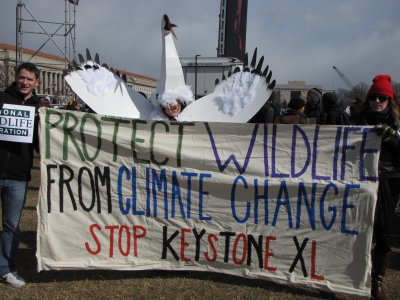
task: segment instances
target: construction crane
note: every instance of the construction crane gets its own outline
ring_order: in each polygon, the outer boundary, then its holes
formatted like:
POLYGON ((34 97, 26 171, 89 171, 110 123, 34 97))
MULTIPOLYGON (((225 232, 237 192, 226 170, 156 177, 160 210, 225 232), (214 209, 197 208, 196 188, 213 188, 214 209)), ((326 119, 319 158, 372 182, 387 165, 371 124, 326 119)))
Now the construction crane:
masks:
POLYGON ((344 83, 345 83, 349 90, 351 90, 355 87, 354 86, 350 81, 337 67, 333 66, 333 68, 337 73, 344 83))

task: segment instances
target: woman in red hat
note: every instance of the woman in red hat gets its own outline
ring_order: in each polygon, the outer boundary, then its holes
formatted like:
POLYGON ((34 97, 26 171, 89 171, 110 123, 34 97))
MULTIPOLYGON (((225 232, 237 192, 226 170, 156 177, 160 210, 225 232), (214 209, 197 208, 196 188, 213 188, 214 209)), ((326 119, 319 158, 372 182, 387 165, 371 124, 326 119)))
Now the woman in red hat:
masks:
POLYGON ((388 256, 391 251, 389 238, 390 232, 390 220, 393 216, 400 193, 400 136, 399 129, 400 111, 398 106, 394 100, 394 95, 391 83, 391 77, 388 75, 377 75, 367 93, 367 98, 354 113, 354 124, 363 125, 378 125, 378 134, 382 135, 381 151, 379 161, 379 183, 377 204, 375 212, 375 219, 373 233, 372 272, 372 288, 371 295, 373 299, 386 299, 385 293, 383 287, 383 280, 388 260, 388 256))

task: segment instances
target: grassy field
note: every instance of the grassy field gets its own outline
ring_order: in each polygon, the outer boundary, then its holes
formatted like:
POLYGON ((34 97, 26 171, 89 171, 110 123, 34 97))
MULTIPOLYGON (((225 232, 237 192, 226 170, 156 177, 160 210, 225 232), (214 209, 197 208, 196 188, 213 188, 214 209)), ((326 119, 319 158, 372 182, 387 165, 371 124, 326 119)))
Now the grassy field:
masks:
MULTIPOLYGON (((341 295, 335 295, 308 288, 293 288, 265 281, 250 279, 212 273, 187 272, 148 271, 130 272, 108 271, 49 271, 37 273, 36 268, 36 231, 37 221, 36 208, 39 184, 39 170, 37 160, 32 173, 33 179, 29 186, 26 205, 23 214, 21 224, 22 238, 18 260, 19 272, 28 283, 24 288, 16 289, 0 283, 0 299, 151 299, 354 299, 341 295)), ((393 236, 394 252, 391 259, 385 282, 389 299, 400 299, 400 238, 398 234, 400 229, 400 217, 396 217, 397 228, 393 236)))

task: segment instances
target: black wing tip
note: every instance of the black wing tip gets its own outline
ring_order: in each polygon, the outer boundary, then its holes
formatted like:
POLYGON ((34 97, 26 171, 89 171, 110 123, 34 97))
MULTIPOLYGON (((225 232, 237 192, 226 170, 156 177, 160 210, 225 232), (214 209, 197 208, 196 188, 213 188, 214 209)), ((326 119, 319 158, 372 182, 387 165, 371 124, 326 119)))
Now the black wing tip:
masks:
POLYGON ((272 89, 274 89, 276 84, 276 80, 275 79, 268 85, 268 89, 274 90, 272 89))
POLYGON ((83 64, 85 63, 85 60, 82 54, 78 53, 78 58, 80 63, 83 64))
POLYGON ((262 74, 263 77, 266 77, 268 73, 269 69, 269 65, 267 65, 262 74))
POLYGON ((86 56, 88 61, 91 61, 92 59, 92 57, 88 48, 86 48, 86 56))
POLYGON ((253 68, 255 68, 257 57, 257 46, 254 51, 250 66, 253 68))
POLYGON ((99 65, 100 65, 100 60, 99 55, 97 52, 95 55, 95 63, 99 65))
POLYGON ((272 71, 269 71, 269 72, 266 78, 266 82, 269 83, 271 79, 272 75, 272 71))
POLYGON ((260 75, 261 75, 262 72, 261 71, 264 60, 264 56, 263 55, 260 59, 258 64, 256 68, 256 73, 260 75))
POLYGON ((82 69, 78 63, 73 59, 72 64, 74 69, 78 70, 82 70, 82 69))
POLYGON ((245 67, 248 66, 248 54, 246 51, 244 58, 243 66, 245 67))

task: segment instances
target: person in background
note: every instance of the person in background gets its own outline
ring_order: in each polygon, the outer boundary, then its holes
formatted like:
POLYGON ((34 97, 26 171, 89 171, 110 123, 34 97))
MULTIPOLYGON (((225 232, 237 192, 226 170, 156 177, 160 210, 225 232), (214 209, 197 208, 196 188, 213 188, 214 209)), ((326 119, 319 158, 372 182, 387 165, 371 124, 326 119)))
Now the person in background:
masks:
POLYGON ((77 111, 81 111, 81 106, 82 108, 81 102, 78 100, 73 100, 73 99, 69 101, 66 107, 67 110, 77 111))
POLYGON ((51 103, 50 102, 50 98, 48 96, 44 96, 40 98, 39 101, 39 106, 42 107, 49 107, 51 103))
POLYGON ((304 113, 310 120, 310 123, 321 124, 323 121, 322 102, 321 104, 322 96, 322 92, 320 89, 316 88, 312 88, 308 90, 306 98, 307 100, 304 113))
POLYGON ((305 100, 299 97, 300 98, 294 98, 289 101, 288 105, 288 109, 281 117, 280 115, 279 122, 281 124, 308 124, 308 120, 305 114, 304 113, 305 106, 306 104, 305 100))
POLYGON ((347 113, 343 110, 343 112, 340 107, 339 101, 335 93, 329 92, 327 92, 323 94, 322 99, 322 105, 324 114, 323 123, 323 124, 328 125, 346 125, 345 118, 343 114, 347 113))
POLYGON ((274 123, 275 116, 275 112, 274 108, 272 104, 272 95, 265 103, 261 109, 247 122, 250 123, 274 123))
POLYGON ((372 270, 371 298, 375 299, 386 299, 383 282, 390 252, 391 252, 390 241, 389 237, 391 229, 390 225, 400 193, 400 140, 399 125, 400 111, 398 105, 394 100, 394 95, 391 83, 391 77, 388 75, 377 75, 367 93, 367 99, 354 109, 352 119, 354 124, 359 125, 377 125, 377 133, 382 136, 381 149, 378 166, 379 182, 378 193, 373 230, 372 270))
MULTIPOLYGON (((33 160, 33 144, 13 142, 11 141, 0 141, 0 196, 2 207, 2 230, 0 241, 0 280, 14 287, 20 287, 26 284, 24 279, 19 276, 15 270, 15 260, 19 243, 19 225, 22 212, 25 202, 26 192, 33 160)), ((34 91, 39 82, 39 70, 33 63, 23 63, 17 68, 16 75, 16 81, 3 92, 0 93, 0 105, 7 104, 33 106, 38 107, 39 100, 34 91)), ((34 141, 37 136, 37 128, 35 127, 34 141)))

